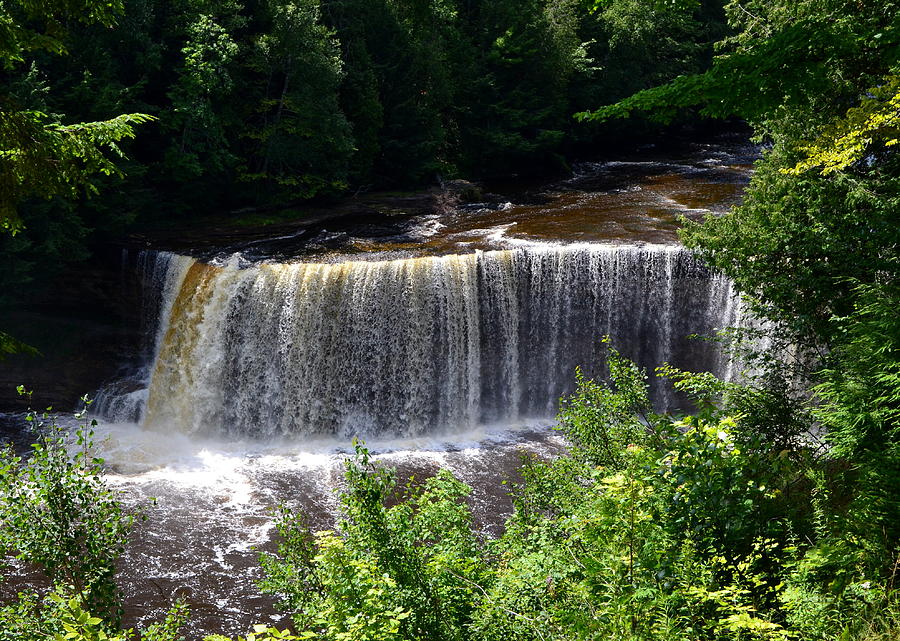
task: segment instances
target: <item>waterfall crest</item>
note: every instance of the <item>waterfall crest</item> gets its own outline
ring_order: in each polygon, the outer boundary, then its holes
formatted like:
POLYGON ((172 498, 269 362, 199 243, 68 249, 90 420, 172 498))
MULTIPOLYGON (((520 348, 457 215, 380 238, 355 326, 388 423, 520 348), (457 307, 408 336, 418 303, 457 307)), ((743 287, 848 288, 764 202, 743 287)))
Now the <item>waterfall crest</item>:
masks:
MULTIPOLYGON (((552 416, 560 396, 572 390, 576 365, 588 375, 599 375, 604 353, 599 338, 608 334, 622 353, 649 369, 665 361, 729 377, 727 360, 713 344, 687 340, 687 335, 741 324, 741 308, 727 279, 709 272, 687 249, 671 245, 624 246, 587 244, 543 247, 375 262, 301 263, 240 265, 236 259, 218 266, 164 253, 155 254, 165 274, 156 273, 160 313, 154 354, 145 371, 143 396, 132 391, 144 424, 149 429, 260 435, 411 435, 552 416)), ((99 410, 113 418, 130 419, 136 412, 110 395, 99 410)), ((672 400, 664 387, 653 386, 654 401, 663 407, 672 400)))

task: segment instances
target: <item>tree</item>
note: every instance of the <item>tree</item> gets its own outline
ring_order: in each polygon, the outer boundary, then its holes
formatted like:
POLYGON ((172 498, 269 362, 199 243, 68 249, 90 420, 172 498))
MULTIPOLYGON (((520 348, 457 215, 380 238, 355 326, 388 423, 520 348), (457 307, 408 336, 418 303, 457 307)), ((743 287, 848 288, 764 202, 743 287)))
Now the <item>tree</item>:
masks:
POLYGON ((622 118, 639 112, 666 122, 688 107, 712 117, 740 116, 752 122, 758 140, 770 142, 741 205, 729 216, 686 224, 683 240, 736 282, 753 301, 757 312, 774 320, 802 341, 827 344, 832 338, 831 316, 846 316, 853 307, 854 291, 847 278, 871 284, 883 273, 895 272, 899 236, 893 220, 898 203, 898 156, 896 150, 896 75, 900 38, 897 3, 830 0, 824 6, 768 0, 751 4, 732 2, 725 6, 736 34, 723 40, 710 71, 682 77, 577 117, 587 120, 622 118))
MULTIPOLYGON (((25 198, 77 198, 81 193, 94 194, 98 191, 93 179, 98 175, 122 175, 113 160, 125 157, 119 143, 134 136, 134 126, 154 119, 142 113, 123 114, 104 121, 63 124, 59 116, 51 115, 29 103, 41 90, 33 64, 25 80, 31 80, 32 90, 0 97, 0 229, 15 235, 24 227, 18 208, 25 198)), ((66 54, 65 39, 67 21, 111 26, 122 9, 122 1, 101 2, 94 0, 55 0, 48 2, 29 0, 16 0, 0 4, 0 63, 8 72, 22 67, 29 52, 44 51, 54 54, 66 54)), ((0 332, 0 354, 14 352, 37 353, 33 349, 0 332)), ((20 265, 15 271, 24 271, 20 265)))
POLYGON ((98 174, 120 174, 111 156, 124 156, 117 142, 134 136, 134 125, 150 121, 152 117, 142 114, 124 114, 107 121, 62 125, 43 112, 28 110, 11 110, 0 112, 0 158, 3 162, 0 180, 0 226, 13 234, 22 229, 22 221, 17 212, 18 204, 27 197, 40 197, 49 199, 55 196, 74 198, 84 191, 90 194, 98 192, 92 180, 98 174))
MULTIPOLYGON (((134 136, 134 126, 153 119, 145 114, 124 114, 105 121, 63 125, 56 118, 7 97, 0 102, 0 158, 2 164, 0 178, 0 227, 14 233, 21 228, 22 222, 16 207, 26 197, 76 197, 83 188, 89 193, 97 193, 91 179, 96 175, 117 173, 112 157, 123 155, 117 142, 134 136)), ((43 50, 57 54, 64 54, 65 21, 72 19, 85 23, 99 23, 110 27, 122 9, 122 1, 106 2, 83 0, 44 2, 19 0, 0 6, 0 61, 9 70, 24 62, 25 53, 34 50, 43 50), (37 31, 29 26, 35 22, 43 24, 43 31, 37 31)))
POLYGON ((815 409, 815 415, 827 429, 826 437, 832 447, 829 454, 832 459, 852 462, 853 468, 846 482, 855 489, 853 502, 848 511, 847 527, 857 541, 872 541, 869 552, 875 551, 875 568, 890 567, 900 552, 900 317, 896 312, 900 294, 900 280, 893 278, 874 284, 854 284, 854 309, 847 316, 832 318, 838 340, 834 341, 834 357, 819 375, 820 382, 814 390, 823 403, 815 409))
POLYGON ((895 72, 884 77, 878 85, 868 88, 861 99, 859 106, 850 108, 846 114, 824 128, 815 141, 801 147, 807 157, 785 173, 799 174, 814 169, 820 169, 823 176, 846 169, 868 157, 884 151, 900 142, 900 76, 895 72))
POLYGON ((472 515, 464 500, 471 490, 445 470, 404 492, 396 492, 395 473, 374 463, 364 446, 357 444, 355 457, 346 461, 347 489, 341 494, 342 516, 337 532, 310 532, 302 515, 282 508, 277 523, 282 539, 277 554, 261 556, 266 577, 261 584, 263 591, 281 596, 283 606, 306 637, 317 631, 327 640, 356 639, 370 641, 397 639, 432 641, 465 639, 484 567, 472 526, 472 515), (386 506, 394 497, 401 500, 395 506, 386 506))
MULTIPOLYGON (((68 432, 50 412, 27 414, 26 420, 36 439, 27 458, 19 455, 9 443, 0 450, 0 550, 41 570, 51 585, 41 594, 36 591, 20 592, 14 600, 0 605, 0 637, 5 641, 32 641, 36 639, 54 639, 72 641, 135 641, 135 631, 121 629, 123 602, 115 580, 116 567, 125 548, 129 532, 138 515, 125 509, 117 492, 108 487, 104 479, 103 460, 94 456, 93 430, 97 422, 86 418, 86 409, 73 417, 80 423, 74 432, 68 432)), ((188 608, 179 599, 164 618, 141 631, 140 638, 146 641, 180 641, 179 630, 187 620, 188 608)), ((84 396, 85 409, 90 404, 84 396)))
POLYGON ((338 89, 343 76, 339 45, 332 32, 321 21, 319 0, 303 0, 296 2, 269 1, 264 4, 269 28, 255 40, 251 66, 256 73, 258 85, 253 104, 252 125, 246 134, 251 154, 241 177, 245 180, 277 187, 282 198, 309 198, 323 192, 335 192, 345 187, 352 144, 350 127, 338 104, 338 89))
POLYGON ((665 121, 688 108, 713 117, 741 116, 752 122, 758 141, 767 143, 742 203, 727 216, 710 216, 700 223, 686 223, 682 236, 686 244, 735 281, 758 316, 773 321, 768 331, 784 349, 775 365, 794 372, 784 388, 798 390, 829 445, 829 466, 813 466, 808 475, 817 485, 818 549, 804 556, 795 579, 806 590, 826 573, 838 574, 828 586, 803 598, 838 604, 862 572, 883 576, 897 572, 900 464, 896 454, 900 379, 897 374, 897 324, 895 311, 900 303, 900 232, 896 220, 900 204, 900 155, 898 151, 898 65, 900 61, 900 5, 896 2, 830 0, 821 4, 778 1, 730 2, 726 7, 735 34, 723 40, 711 70, 699 75, 685 76, 578 117, 589 119, 619 118, 640 112, 665 121), (802 366, 806 379, 795 376, 802 366))
POLYGON ((186 37, 180 52, 183 58, 175 80, 168 93, 172 109, 165 119, 165 126, 173 131, 174 135, 167 153, 166 164, 179 181, 194 181, 205 173, 218 173, 231 168, 237 160, 231 151, 226 122, 222 114, 231 100, 234 87, 232 67, 240 49, 230 32, 242 27, 245 21, 240 15, 241 6, 232 2, 214 3, 200 1, 186 3, 186 10, 181 17, 187 24, 182 27, 186 37))

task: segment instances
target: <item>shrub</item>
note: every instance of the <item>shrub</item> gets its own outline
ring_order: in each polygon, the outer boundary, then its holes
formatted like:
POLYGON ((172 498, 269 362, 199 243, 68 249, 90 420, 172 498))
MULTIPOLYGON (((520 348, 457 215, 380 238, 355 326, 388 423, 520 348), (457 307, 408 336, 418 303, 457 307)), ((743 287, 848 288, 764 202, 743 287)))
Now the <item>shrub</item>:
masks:
POLYGON ((465 628, 473 610, 484 566, 473 530, 470 511, 463 501, 471 490, 445 470, 416 487, 409 487, 397 498, 394 473, 374 464, 367 449, 356 443, 356 456, 346 462, 347 489, 341 494, 342 516, 337 532, 310 532, 302 517, 282 507, 277 523, 282 539, 277 554, 261 556, 266 577, 261 584, 263 591, 280 595, 282 608, 291 613, 302 634, 317 633, 321 639, 342 640, 418 639, 431 641, 466 639, 465 628), (391 508, 387 502, 400 498, 391 508))
POLYGON ((84 411, 75 415, 80 424, 73 436, 58 424, 56 418, 46 412, 40 415, 32 413, 26 417, 38 437, 27 458, 20 457, 10 445, 0 450, 0 545, 21 560, 38 565, 55 586, 67 586, 70 592, 83 596, 86 608, 117 625, 121 612, 120 599, 115 581, 115 563, 123 552, 135 516, 125 511, 115 492, 108 488, 103 478, 102 460, 92 455, 94 421, 86 419, 84 411))

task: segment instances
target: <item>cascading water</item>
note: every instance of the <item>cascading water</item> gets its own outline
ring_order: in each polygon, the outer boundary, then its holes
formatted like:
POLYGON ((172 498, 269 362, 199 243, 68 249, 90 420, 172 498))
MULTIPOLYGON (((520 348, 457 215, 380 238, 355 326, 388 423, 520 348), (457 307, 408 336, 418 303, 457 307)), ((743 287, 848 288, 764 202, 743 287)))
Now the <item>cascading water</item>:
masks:
MULTIPOLYGON (((572 389, 576 366, 590 375, 599 374, 603 359, 600 338, 608 333, 617 349, 647 368, 667 362, 729 376, 727 360, 711 344, 687 340, 687 336, 741 323, 741 311, 728 280, 710 273, 690 252, 676 245, 635 246, 580 244, 394 260, 327 263, 244 264, 236 257, 216 265, 166 253, 152 254, 157 264, 145 269, 158 288, 159 318, 154 358, 143 372, 144 388, 123 394, 108 390, 98 400, 99 412, 117 420, 132 420, 141 413, 145 428, 196 433, 312 436, 411 435, 553 416, 559 397, 572 389)), ((663 408, 673 401, 664 386, 653 386, 654 401, 663 408)))
MULTIPOLYGON (((117 380, 98 391, 93 408, 98 415, 122 421, 138 422, 146 402, 152 363, 168 323, 172 305, 184 279, 186 272, 195 261, 190 257, 162 251, 142 251, 137 254, 134 269, 143 294, 141 317, 144 341, 140 351, 142 360, 135 365, 125 368, 117 380)), ((127 251, 123 251, 123 262, 126 268, 130 268, 127 251)))

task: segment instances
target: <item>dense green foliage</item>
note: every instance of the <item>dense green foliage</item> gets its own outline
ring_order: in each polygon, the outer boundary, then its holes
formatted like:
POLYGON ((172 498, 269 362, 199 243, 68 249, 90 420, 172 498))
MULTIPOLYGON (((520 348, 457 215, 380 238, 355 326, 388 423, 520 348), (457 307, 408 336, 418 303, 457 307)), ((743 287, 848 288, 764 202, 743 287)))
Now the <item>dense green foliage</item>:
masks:
POLYGON ((54 584, 71 586, 77 594, 85 594, 86 603, 96 612, 118 616, 114 563, 121 553, 134 517, 124 512, 116 496, 106 488, 102 478, 101 461, 91 457, 91 433, 88 428, 77 431, 75 445, 80 449, 72 456, 68 450, 68 433, 54 422, 45 423, 51 417, 46 413, 40 416, 31 413, 27 418, 41 434, 26 462, 7 446, 0 460, 0 545, 20 559, 39 566, 54 584))
MULTIPOLYGON (((23 222, 18 210, 22 200, 29 197, 50 199, 56 196, 73 197, 78 195, 81 188, 97 193, 92 180, 98 174, 110 175, 119 172, 109 155, 122 155, 118 142, 135 136, 133 126, 152 119, 144 114, 132 113, 97 122, 61 123, 61 116, 47 114, 36 97, 47 92, 46 84, 33 62, 24 77, 17 73, 11 76, 0 98, 0 230, 20 232, 23 222)), ((121 2, 100 3, 89 1, 59 2, 38 2, 20 0, 0 4, 0 65, 8 71, 17 71, 39 52, 49 55, 66 54, 66 23, 75 20, 86 25, 111 26, 123 8, 121 2)))
POLYGON ((390 508, 384 504, 395 490, 394 474, 373 464, 367 451, 358 445, 356 458, 347 461, 348 491, 342 495, 343 516, 339 535, 331 532, 311 533, 304 525, 302 516, 283 511, 278 528, 284 539, 277 556, 264 556, 262 562, 267 574, 263 589, 283 596, 282 606, 291 612, 300 630, 319 631, 323 639, 465 639, 486 568, 472 526, 472 516, 462 501, 470 489, 443 470, 416 488, 408 488, 403 501, 390 508))
POLYGON ((664 121, 686 107, 699 107, 702 114, 714 117, 743 116, 754 126, 757 138, 768 145, 742 204, 730 215, 687 226, 683 239, 755 299, 761 315, 785 324, 805 341, 828 344, 832 336, 831 316, 846 316, 853 310, 857 283, 873 284, 896 276, 898 267, 900 188, 896 147, 897 72, 900 64, 900 7, 894 2, 872 1, 784 2, 769 0, 751 4, 732 2, 725 6, 732 24, 741 31, 718 44, 720 52, 709 71, 677 79, 581 117, 592 120, 622 117, 640 110, 664 121))
POLYGON ((722 42, 712 68, 702 75, 686 76, 581 117, 609 119, 644 109, 662 119, 693 105, 709 116, 737 114, 747 118, 767 147, 742 204, 729 215, 687 225, 683 240, 735 281, 761 316, 775 322, 769 330, 778 345, 791 347, 769 363, 768 374, 791 382, 781 383, 784 406, 807 406, 801 417, 825 440, 827 450, 804 472, 813 487, 810 498, 814 513, 814 547, 792 562, 795 572, 786 579, 785 598, 796 599, 787 619, 810 627, 801 638, 825 636, 837 617, 845 616, 866 599, 852 587, 854 578, 872 576, 871 586, 894 587, 900 541, 898 426, 900 422, 900 316, 898 212, 900 208, 900 166, 897 153, 897 74, 900 61, 900 7, 894 2, 850 2, 800 3, 771 0, 749 3, 730 2, 725 8, 738 33, 722 42))
POLYGON ((749 8, 735 2, 727 6, 731 19, 743 31, 722 43, 723 52, 709 72, 642 93, 597 113, 604 118, 637 108, 663 111, 698 103, 708 114, 739 113, 750 119, 760 140, 769 143, 742 204, 729 215, 686 226, 684 241, 731 278, 750 297, 760 315, 776 322, 772 330, 783 344, 791 344, 810 390, 800 384, 796 398, 812 396, 812 411, 831 449, 827 456, 847 467, 834 482, 852 502, 845 533, 833 541, 835 547, 859 546, 882 553, 866 558, 884 569, 895 559, 900 538, 897 497, 900 458, 897 454, 900 403, 898 338, 900 329, 898 277, 900 273, 900 160, 896 145, 897 70, 900 63, 900 7, 894 2, 859 2, 795 3, 768 1, 749 8))
MULTIPOLYGON (((134 137, 134 126, 152 120, 151 116, 139 113, 124 114, 94 122, 64 122, 64 115, 47 113, 44 97, 49 88, 33 62, 25 73, 23 68, 38 51, 47 56, 65 54, 66 25, 76 21, 86 25, 112 26, 123 5, 119 1, 102 3, 90 0, 38 2, 27 0, 0 3, 0 68, 12 73, 7 79, 0 75, 0 274, 0 310, 13 290, 30 279, 33 262, 23 259, 26 251, 34 249, 34 241, 14 237, 25 226, 21 207, 26 199, 60 200, 61 215, 44 216, 30 233, 33 238, 43 238, 43 249, 50 249, 49 256, 60 258, 73 248, 75 252, 67 258, 74 261, 87 254, 79 241, 81 225, 61 199, 75 199, 82 193, 97 194, 95 182, 98 176, 122 175, 112 159, 123 156, 120 142, 134 137), (68 219, 49 239, 42 234, 55 227, 58 218, 68 219)), ((36 353, 35 349, 0 330, 0 361, 9 353, 36 353)), ((37 211, 48 212, 46 205, 37 211)))

